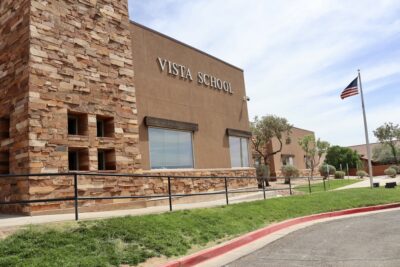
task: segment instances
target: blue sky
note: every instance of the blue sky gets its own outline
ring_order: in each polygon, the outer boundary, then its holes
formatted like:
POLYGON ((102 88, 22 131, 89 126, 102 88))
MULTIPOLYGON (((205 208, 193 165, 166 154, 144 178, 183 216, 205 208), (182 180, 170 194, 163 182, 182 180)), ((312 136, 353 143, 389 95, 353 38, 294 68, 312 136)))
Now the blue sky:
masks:
POLYGON ((257 115, 274 114, 285 117, 297 127, 314 130, 317 136, 334 144, 343 145, 361 144, 365 141, 360 100, 358 96, 341 100, 339 96, 342 90, 356 77, 358 67, 361 71, 371 140, 376 141, 371 131, 387 121, 400 123, 400 0, 353 0, 349 1, 339 0, 300 0, 296 1, 278 0, 135 0, 129 0, 130 15, 131 19, 193 46, 244 69, 247 94, 251 99, 249 106, 250 119, 257 115))

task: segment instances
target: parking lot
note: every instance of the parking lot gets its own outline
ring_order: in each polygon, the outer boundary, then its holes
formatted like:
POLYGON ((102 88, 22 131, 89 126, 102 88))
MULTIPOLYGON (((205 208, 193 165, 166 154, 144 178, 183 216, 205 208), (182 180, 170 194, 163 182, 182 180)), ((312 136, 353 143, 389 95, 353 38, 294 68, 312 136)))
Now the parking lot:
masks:
POLYGON ((395 211, 377 213, 369 215, 337 220, 316 224, 289 234, 286 236, 271 243, 259 250, 225 266, 233 267, 246 266, 369 266, 400 266, 400 217, 400 210, 395 211))

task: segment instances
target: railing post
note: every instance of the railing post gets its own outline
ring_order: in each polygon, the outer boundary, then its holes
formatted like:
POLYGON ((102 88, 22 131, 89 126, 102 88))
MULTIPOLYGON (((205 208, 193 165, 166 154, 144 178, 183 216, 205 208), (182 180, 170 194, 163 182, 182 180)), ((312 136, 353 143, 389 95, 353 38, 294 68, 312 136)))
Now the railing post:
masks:
POLYGON ((224 177, 225 181, 225 189, 226 201, 226 205, 229 205, 228 190, 228 182, 227 177, 224 177))
POLYGON ((168 188, 169 204, 169 208, 171 212, 172 210, 172 201, 171 186, 171 177, 168 177, 168 188))
POLYGON ((328 177, 328 190, 330 190, 330 183, 329 174, 328 177))
POLYGON ((79 220, 78 207, 78 177, 77 173, 74 173, 74 201, 75 215, 75 219, 76 221, 79 220))
POLYGON ((312 193, 311 188, 311 182, 310 181, 311 177, 308 178, 309 191, 310 195, 312 193))
POLYGON ((325 178, 323 178, 324 191, 326 191, 326 189, 325 178))
POLYGON ((289 185, 290 195, 292 195, 292 191, 291 180, 291 176, 289 179, 289 185))
POLYGON ((265 183, 265 179, 263 176, 262 178, 262 183, 263 193, 264 201, 266 198, 265 183))

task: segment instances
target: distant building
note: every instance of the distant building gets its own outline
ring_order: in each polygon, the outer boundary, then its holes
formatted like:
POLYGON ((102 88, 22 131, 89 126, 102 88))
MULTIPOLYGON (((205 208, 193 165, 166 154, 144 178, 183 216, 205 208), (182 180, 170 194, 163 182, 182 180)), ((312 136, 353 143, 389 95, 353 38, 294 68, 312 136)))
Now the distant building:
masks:
MULTIPOLYGON (((359 167, 358 165, 358 169, 361 169, 367 172, 368 172, 368 157, 366 144, 359 144, 361 145, 348 146, 348 148, 353 149, 351 150, 357 151, 360 156, 362 164, 361 163, 359 167)), ((392 164, 375 161, 371 158, 372 164, 372 171, 374 176, 383 175, 384 175, 384 170, 389 167, 392 164)), ((373 152, 374 150, 382 145, 381 143, 370 143, 371 153, 371 157, 373 156, 373 152)), ((350 175, 355 175, 357 171, 355 167, 354 169, 350 169, 350 175)))
MULTIPOLYGON (((282 151, 274 155, 270 160, 270 172, 271 176, 280 176, 282 166, 287 165, 293 165, 300 170, 302 175, 309 175, 309 166, 307 166, 306 156, 303 150, 299 144, 298 145, 298 141, 305 136, 310 135, 315 136, 314 132, 309 130, 293 127, 290 136, 291 141, 290 144, 284 144, 287 137, 286 134, 283 138, 283 146, 282 151)), ((270 151, 276 151, 279 147, 279 143, 277 139, 274 139, 272 143, 268 149, 270 151)), ((259 154, 253 150, 253 157, 256 167, 261 161, 259 154)))
MULTIPOLYGON (((368 160, 367 151, 367 149, 366 144, 359 144, 361 145, 348 146, 348 148, 353 149, 351 150, 357 151, 361 158, 364 159, 368 160)), ((381 144, 379 143, 370 143, 371 154, 373 152, 374 148, 381 146, 381 144)))

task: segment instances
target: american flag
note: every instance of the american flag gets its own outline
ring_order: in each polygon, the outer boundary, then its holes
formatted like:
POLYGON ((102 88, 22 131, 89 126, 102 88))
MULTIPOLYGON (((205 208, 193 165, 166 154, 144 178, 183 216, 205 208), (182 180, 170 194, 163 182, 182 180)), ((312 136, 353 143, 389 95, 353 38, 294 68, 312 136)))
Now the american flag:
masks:
POLYGON ((345 88, 341 94, 341 99, 347 98, 348 97, 353 96, 358 94, 358 77, 357 77, 345 88))

